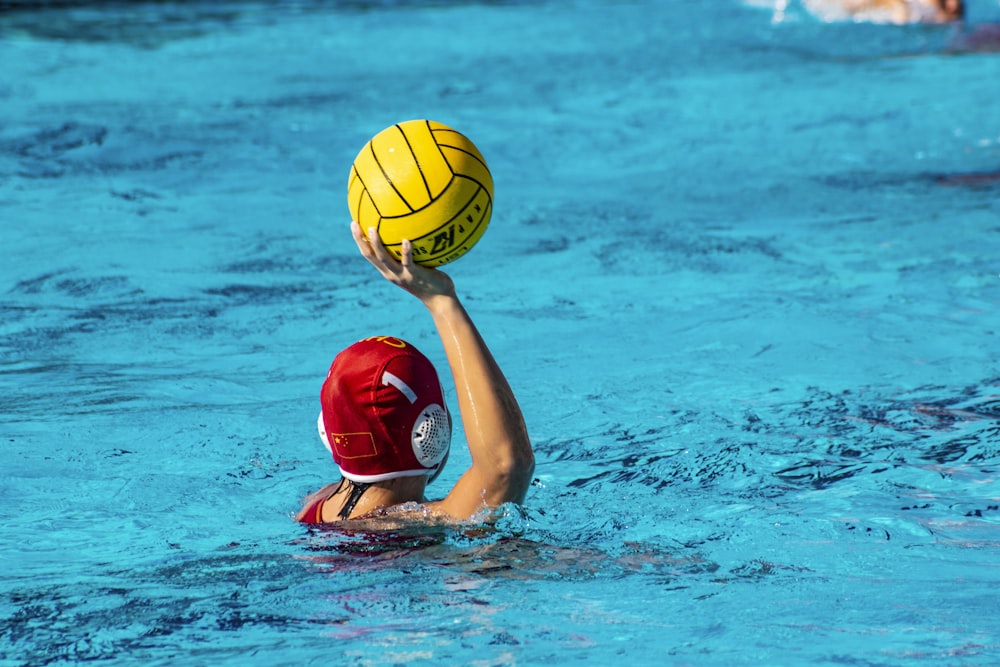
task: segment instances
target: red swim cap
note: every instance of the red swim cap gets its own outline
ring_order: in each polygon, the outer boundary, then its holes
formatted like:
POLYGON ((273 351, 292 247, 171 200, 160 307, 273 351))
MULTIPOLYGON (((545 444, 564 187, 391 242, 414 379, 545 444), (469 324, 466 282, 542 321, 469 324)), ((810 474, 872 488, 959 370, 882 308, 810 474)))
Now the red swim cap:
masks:
POLYGON ((400 477, 428 474, 438 469, 448 452, 451 434, 451 420, 446 408, 440 381, 432 363, 413 346, 397 338, 378 336, 359 341, 338 354, 332 364, 321 390, 321 412, 318 425, 320 434, 344 477, 356 482, 369 483, 400 477))

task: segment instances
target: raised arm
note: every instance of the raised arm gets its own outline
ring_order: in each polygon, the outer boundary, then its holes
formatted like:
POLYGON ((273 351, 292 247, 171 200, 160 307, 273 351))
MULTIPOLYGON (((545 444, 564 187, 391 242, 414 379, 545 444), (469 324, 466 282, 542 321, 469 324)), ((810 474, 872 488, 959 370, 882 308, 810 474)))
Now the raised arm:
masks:
POLYGON ((407 241, 403 241, 402 262, 396 261, 381 244, 375 230, 369 230, 368 236, 363 235, 357 223, 352 223, 352 233, 361 252, 386 279, 416 296, 430 312, 442 342, 455 383, 463 426, 473 463, 444 499, 431 504, 434 508, 457 518, 467 518, 485 507, 495 507, 507 502, 523 502, 534 469, 534 457, 522 414, 510 386, 468 314, 457 297, 453 282, 445 273, 417 265, 412 259, 412 249, 407 241))

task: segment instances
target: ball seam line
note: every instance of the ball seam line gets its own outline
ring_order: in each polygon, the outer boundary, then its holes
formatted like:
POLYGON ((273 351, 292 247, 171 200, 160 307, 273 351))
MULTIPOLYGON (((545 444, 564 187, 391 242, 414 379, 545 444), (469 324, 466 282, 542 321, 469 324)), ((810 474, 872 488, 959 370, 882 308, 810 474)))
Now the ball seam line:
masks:
MULTIPOLYGON (((405 131, 400 124, 395 124, 403 138, 412 157, 417 170, 420 175, 425 187, 429 201, 433 201, 434 197, 420 161, 405 131)), ((429 123, 426 123, 429 131, 429 123)), ((443 153, 441 159, 445 159, 443 153)), ((451 168, 450 163, 448 168, 451 168)), ((438 149, 440 154, 440 147, 438 149)))
MULTIPOLYGON (((379 160, 378 155, 375 150, 374 144, 373 140, 368 144, 374 161, 382 173, 384 179, 397 195, 406 207, 409 208, 411 213, 415 210, 409 202, 398 189, 379 160)), ((377 205, 375 210, 378 210, 377 205)), ((381 211, 378 212, 381 216, 381 211)))

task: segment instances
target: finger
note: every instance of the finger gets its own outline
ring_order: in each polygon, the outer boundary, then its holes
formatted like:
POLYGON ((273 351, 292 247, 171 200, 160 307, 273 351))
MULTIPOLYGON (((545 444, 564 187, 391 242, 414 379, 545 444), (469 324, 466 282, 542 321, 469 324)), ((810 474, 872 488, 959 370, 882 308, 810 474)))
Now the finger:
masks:
POLYGON ((381 259, 380 252, 383 248, 376 227, 369 227, 364 237, 365 244, 367 245, 371 257, 377 259, 381 259))
POLYGON ((378 259, 384 261, 384 257, 385 249, 382 243, 377 230, 375 227, 369 227, 367 231, 366 242, 373 256, 378 259))
POLYGON ((376 261, 375 254, 370 243, 369 242, 362 232, 360 226, 356 222, 352 222, 352 235, 361 254, 365 259, 371 263, 376 261))
POLYGON ((383 265, 387 268, 398 267, 398 262, 392 255, 382 242, 376 229, 372 226, 368 231, 368 236, 367 241, 375 258, 383 265))
POLYGON ((359 243, 363 241, 367 242, 361 230, 360 224, 356 221, 352 220, 350 225, 352 236, 355 241, 359 243))
POLYGON ((414 263, 412 256, 412 243, 407 239, 403 239, 401 245, 401 259, 402 267, 407 270, 411 270, 414 263))

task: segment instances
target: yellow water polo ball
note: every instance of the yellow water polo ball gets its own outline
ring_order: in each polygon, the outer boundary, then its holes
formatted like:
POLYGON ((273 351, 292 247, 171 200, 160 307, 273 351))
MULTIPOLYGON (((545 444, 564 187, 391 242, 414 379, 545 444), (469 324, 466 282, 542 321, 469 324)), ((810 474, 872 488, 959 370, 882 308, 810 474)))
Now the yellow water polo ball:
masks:
POLYGON ((485 160, 474 144, 464 135, 442 123, 423 119, 400 122, 377 133, 359 152, 351 168, 348 187, 348 203, 352 217, 365 231, 374 226, 385 246, 398 260, 403 239, 411 240, 414 261, 424 266, 437 267, 461 257, 477 243, 487 228, 492 213, 493 181, 485 160))

